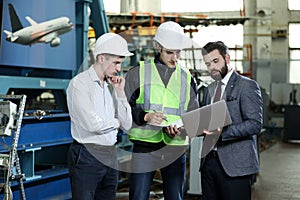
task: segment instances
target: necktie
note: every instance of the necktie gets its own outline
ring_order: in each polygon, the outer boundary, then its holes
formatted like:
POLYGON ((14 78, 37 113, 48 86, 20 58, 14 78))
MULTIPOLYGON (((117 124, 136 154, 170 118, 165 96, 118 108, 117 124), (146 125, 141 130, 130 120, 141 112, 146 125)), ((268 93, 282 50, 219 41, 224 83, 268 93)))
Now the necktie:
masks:
POLYGON ((223 83, 221 82, 223 81, 219 81, 217 87, 213 102, 216 102, 220 100, 221 96, 221 91, 222 93, 221 87, 223 83))

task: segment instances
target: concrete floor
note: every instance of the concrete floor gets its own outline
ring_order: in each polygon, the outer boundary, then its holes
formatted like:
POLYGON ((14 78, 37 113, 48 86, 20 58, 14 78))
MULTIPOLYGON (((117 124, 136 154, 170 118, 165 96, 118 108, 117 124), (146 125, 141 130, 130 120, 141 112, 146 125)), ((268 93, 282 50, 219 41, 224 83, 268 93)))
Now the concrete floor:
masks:
POLYGON ((300 143, 287 143, 277 142, 277 143, 264 151, 260 155, 260 159, 261 169, 256 182, 253 189, 253 200, 300 200, 300 143))
MULTIPOLYGON (((266 149, 264 149, 260 154, 260 159, 261 169, 256 181, 253 187, 253 191, 252 200, 300 200, 300 143, 289 143, 277 142, 266 149)), ((184 200, 202 200, 201 196, 196 196, 186 195, 184 200)), ((149 199, 154 200, 163 200, 161 193, 158 192, 149 199)), ((124 196, 117 199, 119 200, 124 200, 129 199, 124 196)))

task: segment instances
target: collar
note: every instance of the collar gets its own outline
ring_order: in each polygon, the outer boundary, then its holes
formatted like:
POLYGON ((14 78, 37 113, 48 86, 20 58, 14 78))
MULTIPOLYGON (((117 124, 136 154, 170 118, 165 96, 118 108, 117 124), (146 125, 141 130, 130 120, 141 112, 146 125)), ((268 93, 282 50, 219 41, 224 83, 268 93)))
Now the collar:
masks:
POLYGON ((234 70, 233 69, 227 73, 225 77, 221 80, 224 85, 226 86, 234 70))
POLYGON ((162 66, 167 70, 171 70, 171 71, 176 69, 178 65, 178 63, 174 66, 176 67, 171 68, 166 65, 165 63, 160 60, 160 54, 157 54, 154 59, 154 63, 156 64, 160 64, 158 65, 162 66))
MULTIPOLYGON (((95 82, 97 82, 102 88, 101 83, 101 82, 95 70, 93 64, 88 70, 89 75, 94 83, 95 82)), ((107 81, 104 81, 104 85, 107 85, 107 81)))

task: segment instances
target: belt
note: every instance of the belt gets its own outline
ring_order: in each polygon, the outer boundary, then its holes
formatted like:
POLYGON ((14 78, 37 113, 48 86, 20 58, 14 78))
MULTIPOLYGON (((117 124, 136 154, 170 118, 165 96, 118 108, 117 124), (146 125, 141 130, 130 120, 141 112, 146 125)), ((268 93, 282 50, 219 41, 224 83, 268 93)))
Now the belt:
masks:
POLYGON ((105 150, 115 149, 116 148, 115 145, 101 145, 89 143, 80 143, 74 139, 73 140, 73 144, 76 145, 84 146, 90 148, 94 147, 99 149, 102 148, 105 150))
POLYGON ((217 158, 218 156, 218 155, 217 151, 213 150, 211 151, 207 154, 206 158, 217 158))

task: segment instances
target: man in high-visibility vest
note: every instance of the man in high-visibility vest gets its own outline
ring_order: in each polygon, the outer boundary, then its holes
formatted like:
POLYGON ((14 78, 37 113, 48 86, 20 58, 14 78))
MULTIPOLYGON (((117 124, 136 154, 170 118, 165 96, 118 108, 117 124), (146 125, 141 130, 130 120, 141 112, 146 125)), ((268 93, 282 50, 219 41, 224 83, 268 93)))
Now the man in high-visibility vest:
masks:
POLYGON ((129 132, 129 139, 134 143, 131 167, 129 199, 134 200, 148 200, 151 186, 156 170, 160 169, 161 176, 163 181, 163 191, 165 200, 182 200, 184 193, 186 162, 186 157, 185 153, 188 146, 188 139, 180 123, 180 117, 182 113, 198 108, 197 90, 197 86, 193 78, 187 69, 180 66, 178 62, 182 49, 187 48, 191 46, 191 39, 184 35, 183 27, 174 22, 169 21, 161 24, 158 28, 154 38, 158 54, 153 58, 148 61, 141 61, 139 65, 129 70, 126 75, 125 92, 132 109, 133 124, 129 132))

